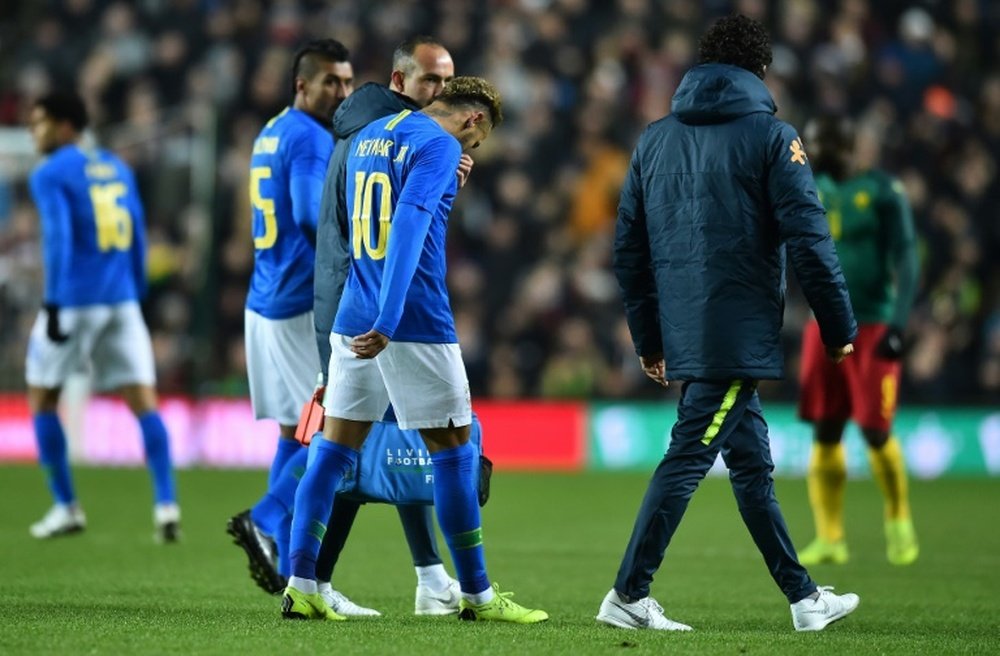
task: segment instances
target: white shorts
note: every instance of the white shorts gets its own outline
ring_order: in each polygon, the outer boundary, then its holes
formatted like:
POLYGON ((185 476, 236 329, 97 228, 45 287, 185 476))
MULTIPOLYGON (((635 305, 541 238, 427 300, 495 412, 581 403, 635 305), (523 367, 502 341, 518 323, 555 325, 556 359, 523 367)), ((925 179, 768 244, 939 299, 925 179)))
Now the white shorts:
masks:
POLYGON ((65 342, 57 343, 50 340, 47 334, 48 312, 43 309, 38 314, 30 335, 26 363, 26 381, 31 387, 60 388, 73 372, 90 371, 94 389, 101 391, 113 390, 131 384, 155 385, 155 367, 151 339, 137 302, 131 301, 113 305, 97 305, 61 308, 58 313, 60 332, 68 337, 65 342))
POLYGON ((247 309, 245 313, 245 340, 246 362, 252 406, 257 419, 268 418, 275 419, 281 426, 294 426, 298 423, 301 407, 313 394, 321 367, 311 311, 286 319, 269 319, 247 309))
POLYGON ((404 430, 431 428, 458 427, 471 424, 471 404, 468 380, 458 344, 439 344, 391 341, 375 359, 360 359, 350 349, 351 337, 333 333, 330 338, 332 351, 329 368, 329 381, 324 402, 325 415, 355 421, 380 421, 391 402, 400 428, 404 430))

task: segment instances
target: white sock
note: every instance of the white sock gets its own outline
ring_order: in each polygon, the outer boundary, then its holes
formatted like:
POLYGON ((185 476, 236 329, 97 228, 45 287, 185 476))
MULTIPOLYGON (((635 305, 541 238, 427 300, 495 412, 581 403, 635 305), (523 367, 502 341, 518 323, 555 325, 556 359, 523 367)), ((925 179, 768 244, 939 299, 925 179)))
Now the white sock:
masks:
POLYGON ((415 569, 419 585, 425 586, 436 592, 445 590, 450 583, 450 578, 445 569, 443 564, 439 564, 428 566, 416 566, 415 569))
POLYGON ((463 592, 463 597, 471 603, 477 606, 491 602, 495 595, 492 585, 481 592, 472 594, 463 592))
POLYGON ((315 580, 302 578, 295 576, 291 576, 288 581, 288 586, 294 588, 299 591, 306 594, 315 594, 317 591, 317 583, 315 580))

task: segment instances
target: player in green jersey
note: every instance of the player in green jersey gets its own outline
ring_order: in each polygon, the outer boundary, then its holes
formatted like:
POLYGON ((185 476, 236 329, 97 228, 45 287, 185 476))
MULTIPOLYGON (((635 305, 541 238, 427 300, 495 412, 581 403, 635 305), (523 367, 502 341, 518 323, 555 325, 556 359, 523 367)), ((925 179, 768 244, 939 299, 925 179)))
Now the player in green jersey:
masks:
POLYGON ((902 183, 881 170, 858 170, 853 166, 854 132, 848 120, 827 116, 810 122, 805 132, 820 198, 825 207, 859 326, 854 357, 835 367, 826 357, 815 320, 807 326, 803 339, 799 415, 814 424, 814 442, 808 474, 808 490, 816 527, 816 539, 798 554, 801 564, 844 563, 849 559, 843 524, 843 505, 846 464, 842 436, 848 418, 856 421, 866 441, 871 469, 884 495, 887 556, 891 564, 906 565, 917 560, 918 545, 910 513, 905 463, 900 444, 892 433, 903 348, 903 334, 914 299, 919 275, 912 215, 902 183))

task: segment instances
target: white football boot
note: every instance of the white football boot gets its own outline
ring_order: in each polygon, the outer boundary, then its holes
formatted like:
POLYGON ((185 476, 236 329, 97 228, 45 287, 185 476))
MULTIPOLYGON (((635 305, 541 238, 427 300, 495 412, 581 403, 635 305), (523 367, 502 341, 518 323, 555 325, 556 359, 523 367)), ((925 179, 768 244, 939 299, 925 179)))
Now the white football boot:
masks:
POLYGON ((825 628, 829 624, 842 618, 854 611, 859 605, 859 596, 853 593, 848 593, 841 595, 833 594, 833 586, 822 586, 818 588, 819 596, 815 599, 808 597, 790 605, 794 629, 798 631, 819 631, 825 628))
POLYGON ((669 619, 664 616, 662 606, 651 597, 646 597, 630 603, 624 602, 613 588, 603 600, 596 618, 598 622, 625 629, 648 629, 670 631, 692 631, 690 626, 669 619))
POLYGON ((84 513, 77 503, 69 504, 55 503, 47 512, 42 519, 30 526, 29 531, 34 538, 43 539, 72 534, 83 531, 86 526, 86 519, 84 513))
POLYGON ((415 615, 446 615, 458 613, 462 595, 458 580, 449 578, 449 585, 443 591, 435 591, 425 585, 417 585, 415 596, 415 615))

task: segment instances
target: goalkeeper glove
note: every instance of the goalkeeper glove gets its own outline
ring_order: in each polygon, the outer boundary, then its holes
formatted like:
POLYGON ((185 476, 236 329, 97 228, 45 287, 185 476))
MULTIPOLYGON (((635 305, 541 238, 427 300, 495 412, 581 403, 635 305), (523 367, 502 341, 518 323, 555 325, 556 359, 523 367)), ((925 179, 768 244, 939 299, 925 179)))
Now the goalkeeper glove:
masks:
POLYGON ((47 314, 47 328, 46 330, 48 338, 53 342, 59 344, 66 342, 70 336, 61 331, 59 323, 59 306, 50 303, 43 306, 47 314))
POLYGON ((903 356, 904 348, 903 330, 894 326, 889 326, 881 339, 876 346, 875 353, 878 357, 888 360, 899 360, 903 356))

